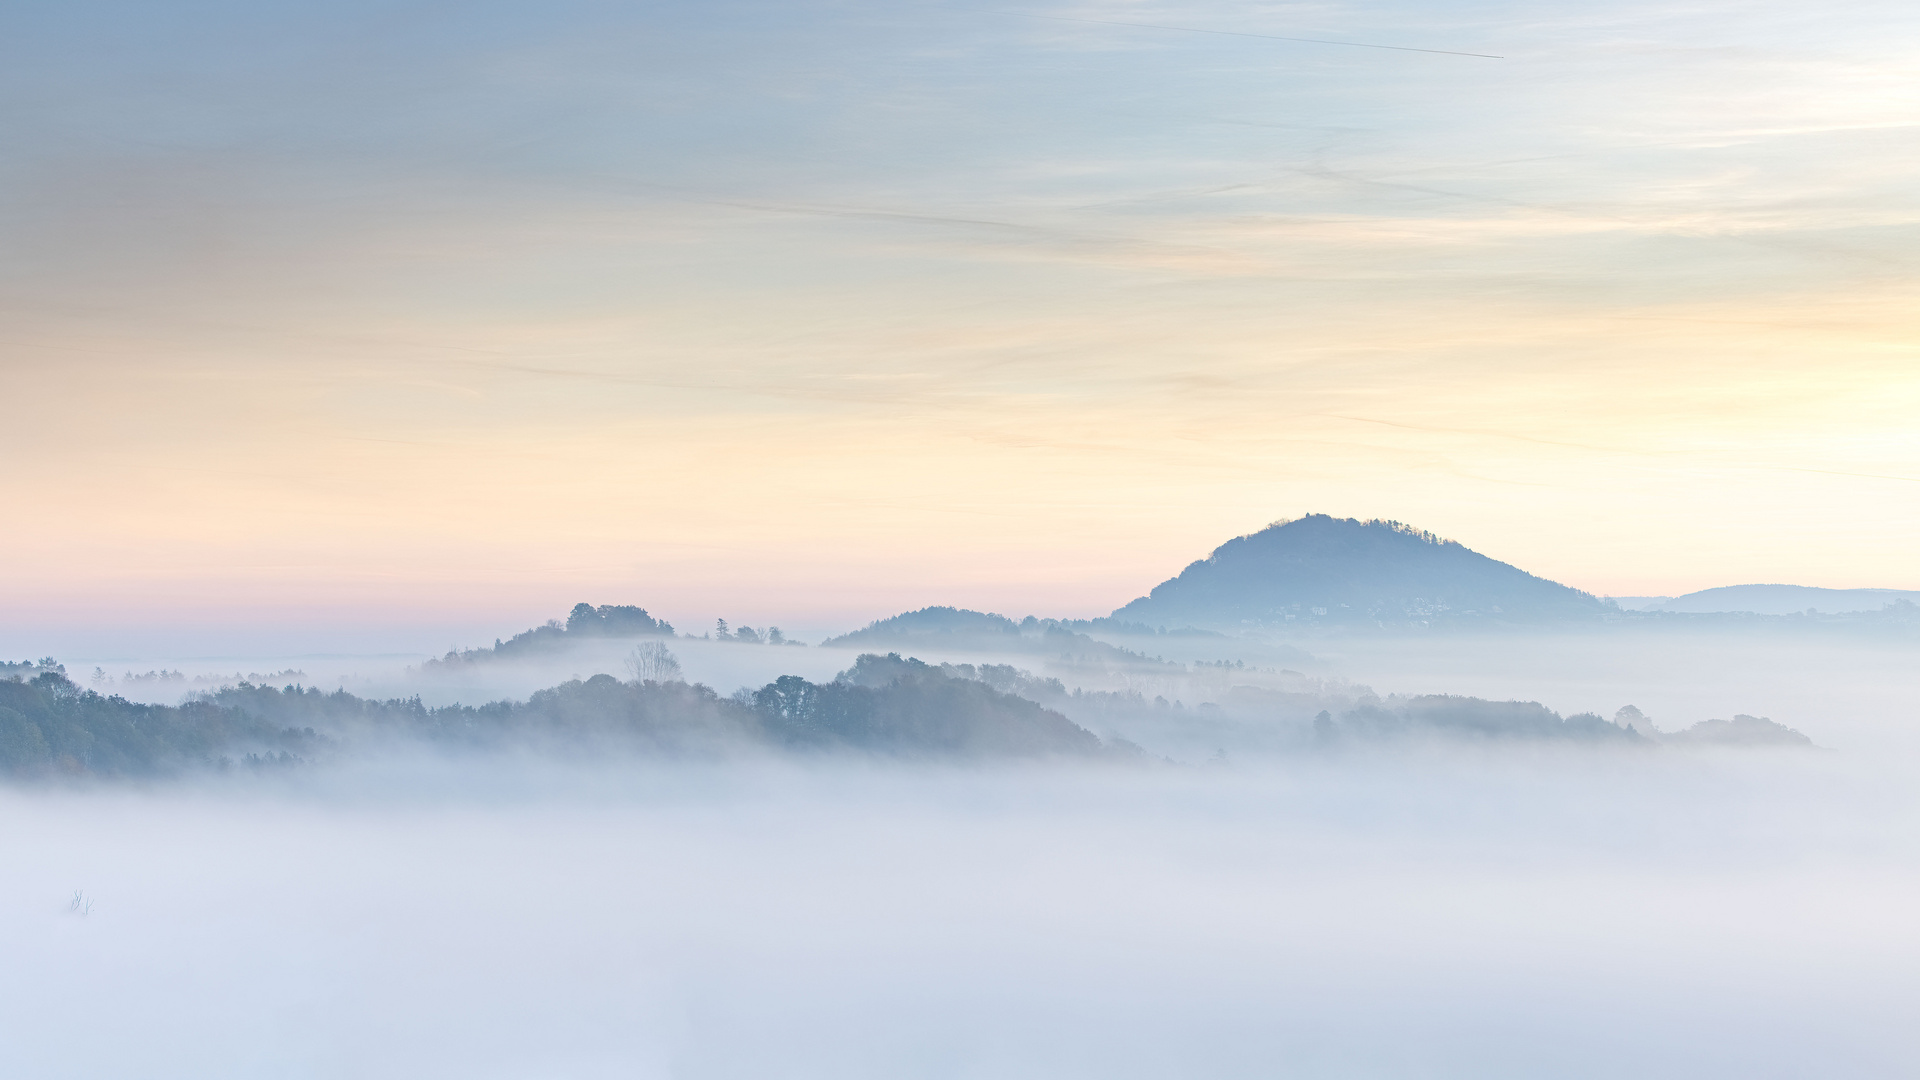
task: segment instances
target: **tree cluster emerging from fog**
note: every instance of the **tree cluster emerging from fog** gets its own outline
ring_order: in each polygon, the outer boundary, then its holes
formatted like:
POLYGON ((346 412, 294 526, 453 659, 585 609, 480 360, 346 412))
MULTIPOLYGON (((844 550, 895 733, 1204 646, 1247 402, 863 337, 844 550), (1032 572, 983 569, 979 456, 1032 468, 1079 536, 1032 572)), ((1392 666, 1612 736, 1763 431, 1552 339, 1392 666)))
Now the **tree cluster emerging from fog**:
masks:
POLYGON ((628 605, 602 605, 598 607, 583 602, 574 606, 564 624, 556 619, 502 641, 497 638, 492 647, 450 651, 441 658, 427 661, 426 666, 455 666, 505 659, 527 659, 553 653, 581 640, 657 636, 671 637, 674 633, 673 625, 650 616, 645 609, 628 605))
MULTIPOLYGON (((1192 708, 1131 693, 1086 693, 1005 665, 932 664, 896 654, 867 654, 826 684, 790 675, 728 697, 680 679, 677 662, 663 644, 650 641, 629 654, 631 682, 603 674, 538 691, 526 701, 428 707, 418 698, 379 701, 294 685, 277 688, 242 682, 173 706, 141 704, 79 687, 59 671, 35 665, 35 676, 0 679, 0 771, 17 777, 51 775, 152 776, 205 768, 292 766, 316 760, 383 753, 404 742, 467 750, 514 749, 573 755, 851 752, 925 758, 1142 757, 1144 752, 1111 721, 1147 717, 1204 734, 1228 729, 1235 719, 1214 703, 1192 708), (1078 720, 1105 729, 1104 739, 1078 720)), ((1628 746, 1810 746, 1806 736, 1762 717, 1708 721, 1667 736, 1586 713, 1563 717, 1539 704, 1436 695, 1331 701, 1315 694, 1262 691, 1236 702, 1279 752, 1318 752, 1434 740, 1628 746), (1330 702, 1313 717, 1303 719, 1303 709, 1330 702)), ((1635 709, 1621 715, 1645 721, 1635 709)))
MULTIPOLYGON (((491 647, 451 651, 422 665, 427 669, 462 666, 497 661, 530 660, 552 655, 582 641, 655 637, 674 638, 676 629, 664 620, 653 618, 644 608, 628 605, 592 605, 583 602, 574 606, 565 621, 553 620, 504 640, 497 639, 491 647)), ((787 638, 777 626, 761 630, 746 625, 733 629, 721 618, 706 639, 750 644, 803 645, 787 638)))
POLYGON ((776 625, 762 631, 746 625, 731 629, 725 619, 717 619, 714 630, 708 636, 713 640, 748 644, 771 645, 802 645, 803 643, 788 639, 776 625))
POLYGON ((571 755, 851 751, 910 757, 993 757, 1090 756, 1137 751, 1109 745, 1055 711, 973 680, 952 677, 917 661, 905 662, 900 677, 887 682, 815 684, 789 675, 759 690, 724 698, 708 687, 681 681, 670 651, 636 649, 646 673, 670 676, 622 682, 604 673, 536 692, 526 701, 428 708, 417 698, 380 701, 295 685, 277 688, 244 683, 200 696, 180 706, 145 705, 82 689, 55 671, 0 682, 0 769, 14 775, 156 775, 235 765, 289 764, 392 749, 397 739, 456 749, 518 749, 571 755))
MULTIPOLYGON (((826 748, 838 747, 947 755, 1034 756, 1052 754, 1097 755, 1103 748, 1102 740, 1057 712, 1026 699, 921 662, 891 654, 885 657, 865 655, 831 684, 815 684, 795 676, 784 676, 751 695, 752 705, 791 745, 826 748)), ((1130 744, 1123 745, 1122 752, 1139 752, 1130 744)))

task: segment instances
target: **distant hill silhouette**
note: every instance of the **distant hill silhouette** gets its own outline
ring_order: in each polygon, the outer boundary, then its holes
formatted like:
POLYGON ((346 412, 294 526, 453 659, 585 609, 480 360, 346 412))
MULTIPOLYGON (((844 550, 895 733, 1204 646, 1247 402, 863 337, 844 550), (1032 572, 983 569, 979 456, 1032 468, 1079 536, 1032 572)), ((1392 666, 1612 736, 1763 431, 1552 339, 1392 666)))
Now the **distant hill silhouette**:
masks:
POLYGON ((628 605, 593 605, 583 602, 575 605, 564 624, 555 619, 503 641, 497 639, 492 647, 450 651, 443 657, 426 661, 426 667, 465 665, 505 659, 522 659, 558 651, 566 645, 590 638, 628 638, 648 636, 673 636, 675 630, 670 623, 651 617, 645 609, 628 605))
POLYGON ((1429 533, 1396 522, 1341 519, 1315 514, 1230 540, 1168 581, 1114 612, 1112 618, 1158 626, 1331 625, 1435 626, 1535 622, 1596 618, 1610 609, 1593 595, 1535 576, 1429 533))
POLYGON ((1732 720, 1712 719, 1698 723, 1677 733, 1661 736, 1662 741, 1673 744, 1693 746, 1740 747, 1813 748, 1811 738, 1798 731, 1764 717, 1758 718, 1747 715, 1735 715, 1732 720))
POLYGON ((1920 592, 1888 589, 1832 589, 1780 584, 1750 584, 1712 588, 1636 606, 1641 610, 1687 613, 1744 612, 1771 615, 1789 615, 1814 610, 1827 614, 1877 611, 1899 602, 1920 603, 1920 592))
POLYGON ((822 642, 822 647, 902 648, 1041 653, 1056 656, 1069 655, 1127 664, 1158 664, 1142 654, 1090 637, 1086 630, 1131 636, 1157 636, 1153 627, 1110 619, 1076 620, 1039 619, 1029 615, 1018 622, 1001 615, 938 605, 875 621, 866 627, 822 642))
MULTIPOLYGON (((945 606, 934 606, 878 620, 861 629, 821 642, 824 647, 933 643, 937 642, 975 648, 1019 648, 1023 624, 1001 615, 945 606)), ((1031 616, 1024 621, 1028 632, 1036 635, 1045 632, 1039 621, 1031 616)))

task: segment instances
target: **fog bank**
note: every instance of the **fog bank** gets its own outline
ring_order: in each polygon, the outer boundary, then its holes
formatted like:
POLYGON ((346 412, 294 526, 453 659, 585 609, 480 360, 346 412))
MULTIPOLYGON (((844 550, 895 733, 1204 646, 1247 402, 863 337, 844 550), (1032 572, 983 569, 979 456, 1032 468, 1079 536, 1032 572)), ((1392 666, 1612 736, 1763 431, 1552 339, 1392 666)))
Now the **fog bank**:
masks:
POLYGON ((1167 1077, 1911 1076, 1920 1053, 1904 1014, 1920 983, 1920 934, 1911 921, 1920 803, 1899 768, 1835 755, 1628 758, 1515 752, 1307 761, 1275 768, 937 767, 745 764, 604 768, 517 762, 401 761, 193 788, 0 791, 8 857, 0 866, 0 1039, 21 1076, 1167 1077))

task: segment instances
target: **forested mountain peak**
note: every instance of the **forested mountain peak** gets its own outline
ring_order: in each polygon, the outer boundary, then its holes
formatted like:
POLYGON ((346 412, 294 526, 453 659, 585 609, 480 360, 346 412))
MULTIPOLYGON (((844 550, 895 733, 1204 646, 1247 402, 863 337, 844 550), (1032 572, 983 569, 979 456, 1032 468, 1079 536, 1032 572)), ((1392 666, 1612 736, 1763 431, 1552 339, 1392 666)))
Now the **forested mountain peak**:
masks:
POLYGON ((1316 625, 1451 625, 1596 617, 1606 608, 1597 598, 1472 551, 1459 543, 1395 521, 1346 519, 1317 514, 1275 523, 1260 531, 1232 539, 1144 596, 1118 609, 1112 617, 1162 626, 1316 625))

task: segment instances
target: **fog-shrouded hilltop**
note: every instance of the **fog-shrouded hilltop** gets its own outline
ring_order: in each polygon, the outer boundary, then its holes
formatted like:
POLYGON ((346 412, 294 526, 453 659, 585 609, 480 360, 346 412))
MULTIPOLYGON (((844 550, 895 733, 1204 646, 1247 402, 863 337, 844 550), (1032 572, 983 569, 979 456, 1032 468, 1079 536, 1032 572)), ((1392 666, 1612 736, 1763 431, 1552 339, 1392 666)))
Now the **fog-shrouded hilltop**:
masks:
MULTIPOLYGON (((667 621, 650 616, 646 609, 631 605, 595 605, 583 602, 575 605, 564 622, 556 619, 503 640, 498 639, 489 647, 451 650, 443 656, 425 661, 426 668, 454 668, 497 661, 527 661, 550 657, 577 645, 599 641, 676 637, 675 628, 667 621)), ((785 637, 778 627, 770 626, 763 630, 747 626, 730 628, 723 618, 701 639, 765 645, 802 645, 785 637)))
POLYGON ((653 617, 643 608, 627 605, 594 605, 582 602, 571 610, 566 621, 552 620, 503 641, 497 638, 492 647, 450 651, 445 656, 427 663, 445 665, 469 664, 497 659, 521 659, 552 652, 586 639, 658 637, 672 637, 675 631, 671 624, 653 617))
MULTIPOLYGON (((1089 636, 1090 632, 1125 638, 1132 644, 1151 645, 1151 638, 1220 638, 1210 631, 1188 629, 1167 634, 1147 625, 1112 619, 1076 620, 1044 619, 1029 615, 1018 621, 1002 615, 944 606, 934 606, 878 620, 861 629, 822 642, 822 647, 841 648, 930 649, 998 653, 1032 653, 1149 667, 1162 664, 1160 659, 1089 636)), ((1305 658, 1298 650, 1282 649, 1284 654, 1305 658)))
POLYGON ((1536 576, 1419 529, 1391 521, 1343 519, 1317 514, 1274 524, 1258 532, 1230 540, 1150 592, 1115 611, 1112 618, 1158 626, 1234 627, 1285 625, 1415 626, 1523 623, 1594 619, 1611 609, 1593 595, 1536 576))
POLYGON ((828 647, 877 643, 939 641, 998 648, 1051 635, 1084 637, 1088 631, 1130 637, 1218 638, 1223 635, 1211 631, 1189 628, 1170 630, 1114 618, 1064 620, 1029 616, 1017 621, 1006 616, 946 606, 933 606, 874 621, 861 629, 822 642, 828 647))

